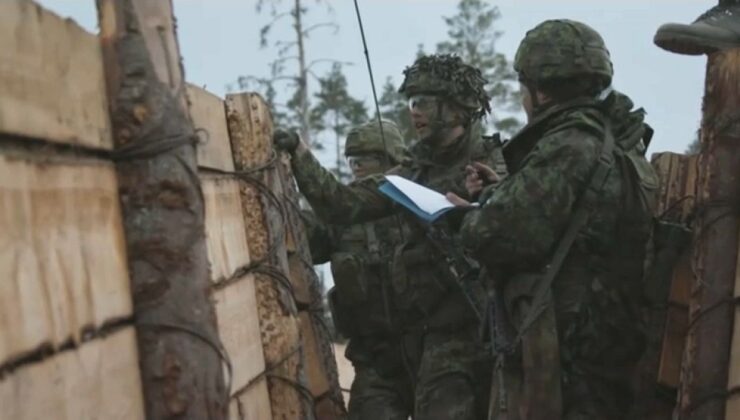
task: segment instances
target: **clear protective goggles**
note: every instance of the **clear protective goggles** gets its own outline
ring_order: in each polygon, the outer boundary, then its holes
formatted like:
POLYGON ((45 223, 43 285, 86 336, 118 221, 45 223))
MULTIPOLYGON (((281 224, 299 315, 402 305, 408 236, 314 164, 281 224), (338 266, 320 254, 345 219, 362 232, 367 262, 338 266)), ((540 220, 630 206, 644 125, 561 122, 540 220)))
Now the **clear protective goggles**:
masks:
POLYGON ((380 163, 382 157, 375 155, 359 155, 357 156, 351 156, 347 158, 348 165, 352 168, 357 167, 357 168, 371 166, 380 163))
POLYGON ((432 95, 419 94, 410 96, 408 100, 408 106, 410 111, 415 109, 423 112, 427 112, 436 110, 440 99, 438 96, 432 95))

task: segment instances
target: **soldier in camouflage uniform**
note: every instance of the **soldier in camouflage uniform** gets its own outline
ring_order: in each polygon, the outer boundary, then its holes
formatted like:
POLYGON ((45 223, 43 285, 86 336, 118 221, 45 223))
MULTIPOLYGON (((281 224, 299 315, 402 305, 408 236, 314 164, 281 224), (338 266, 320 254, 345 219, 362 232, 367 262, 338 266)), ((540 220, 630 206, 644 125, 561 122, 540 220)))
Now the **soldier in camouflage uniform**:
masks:
MULTIPOLYGON (((345 355, 354 365, 355 375, 350 393, 349 420, 406 420, 413 412, 413 387, 404 372, 397 339, 394 335, 394 313, 390 297, 391 287, 389 280, 390 266, 393 250, 401 241, 400 225, 394 217, 348 226, 330 225, 319 222, 311 213, 303 213, 314 264, 330 262, 335 285, 328 294, 335 326, 338 332, 350 340, 345 355)), ((383 137, 376 120, 350 130, 345 145, 345 153, 356 180, 373 174, 382 173, 402 162, 407 152, 402 135, 394 123, 383 120, 383 137)))
MULTIPOLYGON (((463 243, 487 269, 496 293, 496 336, 503 375, 494 384, 492 418, 521 419, 626 419, 632 400, 631 380, 644 344, 639 304, 642 293, 642 272, 651 230, 657 178, 644 156, 652 131, 644 122, 643 109, 633 110, 632 100, 610 88, 613 71, 609 53, 600 35, 584 23, 567 20, 551 20, 528 31, 518 50, 514 64, 522 86, 523 102, 530 121, 503 149, 509 174, 500 184, 482 189, 479 199, 482 208, 466 213, 461 230, 463 243), (562 258, 560 270, 551 268, 562 258), (555 281, 545 281, 550 273, 555 281)), ((471 187, 468 194, 475 195, 480 189, 471 187)))
MULTIPOLYGON (((393 252, 391 277, 393 306, 399 312, 394 326, 405 373, 414 390, 414 420, 485 418, 490 359, 479 339, 479 301, 483 293, 477 281, 464 280, 462 271, 452 269, 451 261, 459 248, 459 218, 449 217, 436 225, 434 231, 446 233, 445 245, 431 238, 429 227, 378 191, 383 176, 368 177, 347 186, 341 184, 317 162, 308 149, 294 134, 276 133, 276 146, 292 153, 292 168, 300 189, 321 219, 335 223, 353 224, 398 214, 407 233, 393 252)), ((390 171, 440 192, 453 191, 466 197, 465 169, 473 161, 480 161, 492 166, 500 162, 497 145, 471 133, 477 121, 490 111, 489 98, 484 89, 485 82, 479 70, 465 64, 457 57, 446 55, 421 56, 405 72, 405 79, 399 91, 407 96, 418 139, 410 151, 411 158, 390 171)), ((460 258, 454 258, 458 267, 464 265, 460 258)))

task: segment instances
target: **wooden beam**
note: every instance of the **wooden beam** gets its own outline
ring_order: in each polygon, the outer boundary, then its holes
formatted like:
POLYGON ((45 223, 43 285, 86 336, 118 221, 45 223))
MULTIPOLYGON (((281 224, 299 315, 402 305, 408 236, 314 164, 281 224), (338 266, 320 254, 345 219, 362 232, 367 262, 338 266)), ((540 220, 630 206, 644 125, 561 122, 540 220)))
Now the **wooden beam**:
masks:
MULTIPOLYGON (((740 420, 740 305, 736 305, 734 315, 734 320, 730 359, 729 366, 727 390, 729 394, 725 412, 725 420, 740 420)), ((736 271, 734 289, 734 296, 735 302, 740 302, 740 253, 738 253, 736 265, 736 271)), ((740 237, 740 231, 737 236, 740 237)))
POLYGON ((231 359, 232 369, 232 396, 245 388, 255 378, 263 374, 265 368, 265 364, 261 339, 256 297, 255 296, 255 280, 253 274, 248 274, 225 287, 220 288, 213 293, 217 314, 219 334, 231 359))
POLYGON ((144 406, 138 367, 138 362, 134 328, 128 327, 106 336, 83 343, 79 348, 61 352, 36 363, 26 365, 0 379, 0 420, 31 420, 44 419, 67 420, 96 419, 111 419, 144 420, 144 406))
POLYGON ((300 314, 301 326, 309 387, 315 400, 317 417, 328 420, 345 418, 347 414, 340 386, 337 366, 333 351, 331 334, 322 318, 326 309, 323 304, 322 287, 316 272, 313 267, 308 241, 298 205, 300 196, 294 184, 289 158, 284 154, 280 167, 283 186, 283 192, 286 204, 287 236, 286 240, 290 273, 294 289, 302 292, 296 298, 303 309, 300 314))
POLYGON ((0 0, 0 100, 0 133, 29 138, 110 150, 113 146, 111 135, 102 59, 98 39, 70 20, 61 18, 29 0, 0 0))
POLYGON ((200 136, 203 141, 197 148, 197 160, 199 166, 228 171, 234 171, 233 160, 226 121, 224 102, 217 96, 199 87, 187 84, 187 94, 190 104, 190 111, 194 126, 201 132, 200 136))
POLYGON ((256 94, 244 93, 225 97, 227 117, 235 165, 237 171, 252 171, 248 178, 242 181, 240 186, 249 250, 253 262, 261 262, 261 270, 255 270, 255 282, 262 343, 266 366, 269 371, 267 378, 272 416, 276 419, 313 419, 313 402, 305 393, 306 384, 302 346, 297 310, 290 286, 289 272, 285 244, 285 224, 281 181, 275 165, 272 143, 272 122, 270 112, 263 100, 256 94))
POLYGON ((221 347, 217 334, 214 308, 209 296, 210 286, 204 227, 204 207, 197 171, 193 126, 188 112, 182 66, 174 28, 172 5, 169 0, 97 0, 102 47, 116 150, 129 152, 118 157, 117 166, 136 316, 140 360, 147 418, 222 419, 227 415, 228 397, 222 370, 221 347))
POLYGON ((0 155, 0 250, 0 366, 10 363, 43 347, 57 348, 67 342, 80 343, 83 332, 98 330, 106 324, 130 318, 133 311, 116 177, 113 165, 105 161, 80 157, 42 156, 23 150, 15 150, 5 147, 0 155))
POLYGON ((205 202, 205 216, 208 257, 211 268, 211 279, 214 284, 231 278, 237 270, 247 265, 251 261, 246 236, 246 231, 239 187, 239 183, 236 179, 221 175, 200 174, 205 202))
POLYGON ((680 418, 691 420, 724 418, 733 319, 735 314, 734 291, 738 250, 738 233, 740 229, 740 170, 740 69, 740 48, 710 54, 708 60, 702 126, 697 209, 697 227, 694 240, 695 246, 694 270, 697 276, 692 292, 690 312, 690 326, 681 378, 682 382, 678 414, 680 418))

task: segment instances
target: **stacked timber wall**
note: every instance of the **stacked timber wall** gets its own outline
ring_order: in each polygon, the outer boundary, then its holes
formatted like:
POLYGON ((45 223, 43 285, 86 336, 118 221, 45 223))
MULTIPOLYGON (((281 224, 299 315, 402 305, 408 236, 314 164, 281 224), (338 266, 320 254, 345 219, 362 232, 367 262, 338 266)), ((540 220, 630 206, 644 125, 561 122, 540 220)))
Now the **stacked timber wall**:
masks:
MULTIPOLYGON (((26 0, 0 1, 0 146, 0 290, 0 419, 140 419, 145 417, 142 364, 137 349, 136 320, 117 175, 100 38, 26 0)), ((297 213, 297 195, 286 159, 271 149, 272 121, 264 102, 255 94, 230 95, 225 101, 199 87, 187 86, 190 114, 201 140, 197 148, 198 173, 205 209, 205 232, 211 282, 208 293, 213 304, 219 339, 228 356, 224 375, 229 385, 229 419, 336 419, 345 413, 329 336, 322 323, 320 291, 297 213)))
POLYGON ((99 40, 74 24, 61 19, 30 2, 0 1, 0 189, 0 366, 0 420, 44 419, 143 418, 144 414, 127 259, 114 163, 102 157, 113 148, 99 40))

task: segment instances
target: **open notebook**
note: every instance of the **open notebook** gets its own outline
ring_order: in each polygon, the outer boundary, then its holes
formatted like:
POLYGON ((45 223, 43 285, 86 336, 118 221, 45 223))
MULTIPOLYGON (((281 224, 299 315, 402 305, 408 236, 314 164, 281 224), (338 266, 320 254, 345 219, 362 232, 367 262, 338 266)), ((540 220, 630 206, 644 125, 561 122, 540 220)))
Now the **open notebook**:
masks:
POLYGON ((386 175, 385 182, 380 185, 379 190, 393 200, 402 205, 427 222, 431 223, 447 212, 456 207, 444 195, 405 178, 395 175, 386 175))

